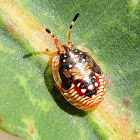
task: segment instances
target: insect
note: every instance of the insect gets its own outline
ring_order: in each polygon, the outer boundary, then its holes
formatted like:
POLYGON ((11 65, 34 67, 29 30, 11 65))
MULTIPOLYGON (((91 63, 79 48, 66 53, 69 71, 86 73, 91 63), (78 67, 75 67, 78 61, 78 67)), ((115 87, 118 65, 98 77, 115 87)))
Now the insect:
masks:
POLYGON ((75 22, 79 15, 79 13, 77 13, 74 18, 70 25, 70 26, 68 34, 68 44, 65 44, 58 46, 58 41, 53 33, 48 29, 45 30, 53 37, 57 51, 51 52, 47 49, 46 48, 45 54, 51 56, 52 68, 53 73, 53 77, 56 83, 56 87, 60 90, 62 94, 68 102, 69 102, 74 106, 82 110, 91 110, 95 108, 103 99, 104 98, 105 86, 105 82, 104 78, 103 73, 97 61, 98 60, 93 59, 90 54, 90 51, 84 47, 80 46, 76 46, 72 45, 71 40, 71 30, 75 22))

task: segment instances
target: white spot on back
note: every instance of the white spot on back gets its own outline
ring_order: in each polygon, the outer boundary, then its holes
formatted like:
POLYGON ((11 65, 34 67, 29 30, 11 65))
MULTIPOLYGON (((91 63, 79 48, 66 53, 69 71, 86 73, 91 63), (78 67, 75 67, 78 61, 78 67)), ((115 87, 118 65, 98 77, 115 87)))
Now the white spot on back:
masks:
POLYGON ((78 83, 77 85, 79 88, 80 84, 80 83, 78 83))
POLYGON ((93 94, 92 97, 93 98, 95 98, 97 96, 93 94))
POLYGON ((88 88, 89 89, 93 89, 93 85, 89 85, 88 88))
POLYGON ((98 83, 96 81, 95 84, 96 88, 98 85, 98 83))
POLYGON ((72 65, 70 63, 69 68, 72 68, 72 65))
POLYGON ((84 93, 86 92, 86 89, 81 89, 81 92, 84 93))
POLYGON ((71 87, 72 88, 76 85, 72 84, 71 87))
POLYGON ((82 62, 85 62, 85 59, 82 59, 82 62))

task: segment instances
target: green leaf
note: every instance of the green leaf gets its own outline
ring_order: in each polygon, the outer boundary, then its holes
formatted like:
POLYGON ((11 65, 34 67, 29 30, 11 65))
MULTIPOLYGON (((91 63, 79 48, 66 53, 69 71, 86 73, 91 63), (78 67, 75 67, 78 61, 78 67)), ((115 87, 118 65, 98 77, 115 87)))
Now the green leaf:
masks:
POLYGON ((122 0, 112 1, 108 0, 104 1, 95 0, 83 1, 78 0, 74 1, 66 1, 62 0, 58 2, 54 0, 48 1, 26 0, 10 1, 1 1, 0 32, 0 125, 2 129, 12 134, 28 139, 32 139, 36 140, 41 139, 60 140, 89 140, 93 139, 100 140, 126 140, 139 139, 140 137, 139 131, 140 121, 138 116, 140 116, 140 95, 139 88, 140 82, 139 78, 140 72, 139 45, 140 41, 140 32, 139 28, 140 24, 140 20, 139 1, 135 0, 127 1, 120 1, 122 0), (57 89, 55 88, 51 68, 48 64, 49 57, 42 55, 32 55, 36 51, 44 51, 47 47, 51 50, 56 49, 53 40, 50 35, 45 32, 45 28, 49 28, 56 36, 59 40, 59 44, 63 43, 67 43, 67 36, 70 23, 77 12, 81 13, 74 26, 71 39, 73 44, 78 45, 84 44, 86 48, 90 49, 92 53, 99 61, 103 70, 106 75, 106 79, 107 87, 105 99, 97 109, 91 112, 85 112, 74 107, 68 103, 57 89))

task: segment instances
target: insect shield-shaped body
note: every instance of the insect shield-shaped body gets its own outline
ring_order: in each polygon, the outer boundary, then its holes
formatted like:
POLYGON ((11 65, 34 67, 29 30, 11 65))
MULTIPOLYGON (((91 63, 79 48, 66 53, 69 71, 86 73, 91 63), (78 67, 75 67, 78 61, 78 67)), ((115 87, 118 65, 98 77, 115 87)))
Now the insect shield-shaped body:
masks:
MULTIPOLYGON (((104 80, 103 73, 100 68, 98 62, 93 59, 90 55, 90 51, 84 47, 71 45, 70 37, 71 33, 71 30, 73 26, 75 21, 79 15, 79 13, 74 17, 73 21, 70 26, 68 38, 68 44, 66 44, 59 46, 57 44, 57 40, 54 35, 53 35, 49 29, 45 29, 54 39, 58 51, 53 53, 52 58, 52 64, 53 76, 56 83, 57 88, 58 88, 66 99, 74 106, 80 109, 85 110, 89 110, 93 109, 103 100, 104 96, 105 88, 105 84, 104 80)), ((50 54, 47 50, 46 53, 50 54)))

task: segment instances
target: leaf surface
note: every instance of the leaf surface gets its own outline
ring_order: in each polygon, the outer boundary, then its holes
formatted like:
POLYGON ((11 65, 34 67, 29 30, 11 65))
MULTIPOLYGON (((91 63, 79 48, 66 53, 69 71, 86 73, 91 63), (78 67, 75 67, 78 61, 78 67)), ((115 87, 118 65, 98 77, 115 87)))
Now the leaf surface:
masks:
POLYGON ((6 1, 1 1, 0 32, 0 117, 0 125, 2 129, 12 134, 20 136, 28 139, 41 140, 45 139, 57 140, 55 139, 68 140, 89 140, 93 139, 98 140, 135 140, 140 138, 139 130, 140 122, 139 118, 140 114, 140 96, 139 87, 140 83, 139 79, 140 71, 139 48, 140 32, 139 28, 140 24, 139 15, 139 1, 120 1, 122 0, 112 1, 108 0, 104 1, 95 0, 83 1, 78 0, 74 1, 66 1, 62 0, 58 2, 53 0, 49 1, 25 0, 6 1), (54 86, 54 81, 52 75, 51 68, 48 64, 49 57, 42 55, 29 55, 37 51, 44 51, 47 47, 51 50, 56 49, 53 40, 50 35, 45 32, 45 28, 49 28, 55 34, 59 41, 59 44, 67 42, 67 37, 69 25, 74 16, 77 12, 81 13, 79 19, 76 21, 75 26, 72 31, 72 35, 71 39, 73 44, 78 45, 85 45, 99 61, 103 70, 106 75, 107 90, 106 95, 104 100, 94 112, 86 112, 79 110, 72 106, 66 101, 58 90, 54 86))

